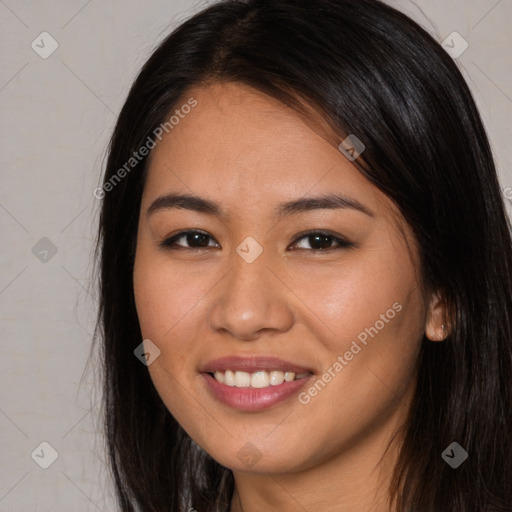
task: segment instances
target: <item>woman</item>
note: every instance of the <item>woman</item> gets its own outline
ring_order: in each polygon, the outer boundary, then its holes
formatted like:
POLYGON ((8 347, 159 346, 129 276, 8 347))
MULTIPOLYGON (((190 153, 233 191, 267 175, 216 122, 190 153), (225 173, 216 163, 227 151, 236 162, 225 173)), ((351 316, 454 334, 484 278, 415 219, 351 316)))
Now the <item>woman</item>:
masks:
POLYGON ((177 28, 150 57, 130 91, 113 134, 103 186, 94 194, 103 198, 99 235, 101 307, 98 325, 103 347, 105 424, 111 466, 122 511, 305 511, 494 512, 511 510, 512 243, 489 143, 471 95, 453 60, 423 29, 399 12, 375 0, 227 0, 213 4, 177 28))

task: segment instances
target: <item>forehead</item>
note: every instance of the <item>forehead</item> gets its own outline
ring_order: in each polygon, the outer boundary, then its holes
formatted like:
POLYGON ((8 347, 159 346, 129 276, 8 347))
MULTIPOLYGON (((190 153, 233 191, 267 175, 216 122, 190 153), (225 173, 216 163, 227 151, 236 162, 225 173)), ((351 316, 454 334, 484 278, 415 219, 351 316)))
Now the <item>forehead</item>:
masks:
POLYGON ((245 85, 227 82, 189 89, 176 105, 175 110, 193 98, 198 104, 180 117, 179 122, 162 139, 152 152, 144 195, 153 196, 176 189, 212 197, 263 203, 278 199, 294 199, 303 195, 322 194, 334 191, 351 195, 357 199, 364 199, 370 208, 390 207, 390 201, 360 173, 358 169, 339 151, 332 131, 326 122, 319 117, 313 122, 275 99, 245 85))

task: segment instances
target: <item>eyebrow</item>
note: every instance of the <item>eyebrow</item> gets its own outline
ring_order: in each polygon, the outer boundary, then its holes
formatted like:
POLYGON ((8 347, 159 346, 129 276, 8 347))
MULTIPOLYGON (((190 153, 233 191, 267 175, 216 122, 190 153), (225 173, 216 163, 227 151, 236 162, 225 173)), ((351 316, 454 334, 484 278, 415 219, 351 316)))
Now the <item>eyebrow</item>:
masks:
MULTIPOLYGON (((275 211, 276 217, 281 218, 320 209, 351 209, 359 211, 370 217, 375 217, 375 214, 367 207, 358 201, 342 194, 331 194, 315 197, 304 197, 294 200, 278 204, 275 211)), ((227 214, 220 205, 210 200, 191 194, 185 194, 171 193, 159 197, 152 202, 147 211, 148 216, 157 211, 171 209, 185 209, 209 215, 226 218, 227 214)))

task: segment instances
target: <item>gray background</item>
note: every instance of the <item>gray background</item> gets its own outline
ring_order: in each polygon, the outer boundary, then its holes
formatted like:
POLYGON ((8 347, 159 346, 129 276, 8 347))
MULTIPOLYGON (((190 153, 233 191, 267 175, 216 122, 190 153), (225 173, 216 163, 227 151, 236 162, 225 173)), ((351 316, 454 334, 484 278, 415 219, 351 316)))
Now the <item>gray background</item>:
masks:
MULTIPOLYGON (((0 0, 0 32, 3 63, 0 67, 1 159, 0 224, 2 231, 0 289, 0 310, 2 343, 0 403, 0 512, 115 511, 112 485, 107 476, 103 440, 98 428, 98 406, 101 393, 94 364, 86 369, 95 317, 96 295, 93 284, 92 250, 99 205, 92 192, 100 181, 107 141, 133 78, 154 47, 171 28, 207 3, 188 0, 99 0, 43 1, 0 0), (51 40, 38 36, 46 30, 58 43, 58 49, 45 60, 31 47, 33 41, 47 52, 51 40), (51 450, 41 443, 48 442, 59 454, 46 470, 38 465, 51 462, 51 450)), ((491 140, 503 190, 512 187, 512 66, 510 61, 512 0, 404 0, 388 2, 402 9, 433 34, 440 43, 456 30, 470 45, 457 60, 475 96, 491 140)), ((506 201, 508 212, 512 216, 512 201, 506 201)))

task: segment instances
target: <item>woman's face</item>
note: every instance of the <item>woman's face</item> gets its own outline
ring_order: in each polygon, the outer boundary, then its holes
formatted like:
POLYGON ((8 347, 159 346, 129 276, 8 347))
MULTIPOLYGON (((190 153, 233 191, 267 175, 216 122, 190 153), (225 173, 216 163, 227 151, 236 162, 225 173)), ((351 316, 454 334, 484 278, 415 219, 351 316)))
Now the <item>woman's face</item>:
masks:
POLYGON ((194 441, 220 463, 236 471, 273 472, 297 472, 344 455, 364 464, 361 450, 383 447, 408 410, 415 385, 414 368, 429 312, 416 277, 417 250, 412 234, 388 198, 366 180, 337 148, 324 139, 294 111, 245 85, 219 84, 190 91, 197 103, 153 150, 140 213, 134 275, 136 305, 142 332, 150 353, 156 345, 161 353, 148 367, 152 380, 165 405, 194 441), (187 201, 153 201, 171 194, 198 197, 187 201), (180 232, 194 230, 200 233, 176 236, 172 245, 159 245, 180 232), (339 196, 323 204, 312 200, 323 196, 339 196), (292 369, 308 376, 293 381, 292 369), (216 369, 219 381, 211 375, 216 369))

